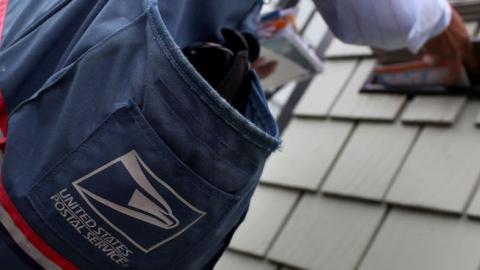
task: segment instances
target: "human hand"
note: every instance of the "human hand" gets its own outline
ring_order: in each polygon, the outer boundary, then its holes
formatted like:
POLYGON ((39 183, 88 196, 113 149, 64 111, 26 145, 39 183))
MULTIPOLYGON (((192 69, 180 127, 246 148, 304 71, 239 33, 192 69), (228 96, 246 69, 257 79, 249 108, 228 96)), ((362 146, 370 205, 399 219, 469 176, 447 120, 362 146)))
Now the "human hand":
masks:
POLYGON ((423 49, 424 59, 425 62, 433 66, 437 66, 444 65, 448 66, 450 75, 447 80, 446 84, 456 84, 460 78, 464 65, 472 74, 476 74, 480 73, 480 67, 479 62, 474 53, 470 38, 464 24, 463 20, 456 10, 452 7, 452 19, 450 24, 444 32, 427 42, 423 49))
POLYGON ((252 67, 257 73, 259 75, 260 79, 264 79, 268 77, 273 73, 274 73, 278 64, 276 61, 269 61, 264 58, 260 58, 253 62, 252 67))

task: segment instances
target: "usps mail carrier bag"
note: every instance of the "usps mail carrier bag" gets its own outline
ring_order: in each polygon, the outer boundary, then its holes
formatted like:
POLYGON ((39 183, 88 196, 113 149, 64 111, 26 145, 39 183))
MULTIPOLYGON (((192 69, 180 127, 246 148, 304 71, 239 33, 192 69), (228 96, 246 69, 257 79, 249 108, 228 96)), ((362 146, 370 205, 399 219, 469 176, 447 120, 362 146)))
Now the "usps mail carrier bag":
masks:
MULTIPOLYGON (((36 20, 18 23, 19 31, 14 33, 15 17, 10 20, 0 52, 0 87, 2 91, 3 117, 8 117, 7 139, 0 186, 0 220, 4 233, 11 238, 11 248, 20 250, 39 266, 46 269, 210 269, 228 244, 232 234, 244 217, 267 158, 279 145, 278 129, 267 107, 263 92, 255 73, 250 74, 252 90, 245 114, 240 114, 219 96, 184 57, 177 42, 189 42, 188 37, 172 34, 162 15, 173 17, 160 9, 168 1, 144 0, 119 0, 101 1, 66 0, 62 1, 42 1, 50 4, 45 12, 39 12, 36 20)), ((249 12, 258 6, 258 1, 243 1, 248 3, 244 9, 249 12)), ((3 258, 2 265, 16 265, 13 259, 3 258)))

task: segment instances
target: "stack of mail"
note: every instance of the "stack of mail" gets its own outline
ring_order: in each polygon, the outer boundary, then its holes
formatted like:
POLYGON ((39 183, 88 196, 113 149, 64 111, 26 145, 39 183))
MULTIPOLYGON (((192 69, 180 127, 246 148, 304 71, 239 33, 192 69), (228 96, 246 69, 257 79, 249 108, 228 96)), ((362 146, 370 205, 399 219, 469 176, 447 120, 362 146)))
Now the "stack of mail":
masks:
POLYGON ((265 88, 270 89, 281 86, 292 81, 300 81, 308 79, 319 73, 323 70, 323 64, 313 48, 299 35, 294 24, 296 11, 295 9, 284 9, 282 10, 275 10, 263 15, 259 29, 259 34, 262 46, 261 57, 266 61, 276 61, 277 65, 274 73, 269 76, 262 81, 265 88))

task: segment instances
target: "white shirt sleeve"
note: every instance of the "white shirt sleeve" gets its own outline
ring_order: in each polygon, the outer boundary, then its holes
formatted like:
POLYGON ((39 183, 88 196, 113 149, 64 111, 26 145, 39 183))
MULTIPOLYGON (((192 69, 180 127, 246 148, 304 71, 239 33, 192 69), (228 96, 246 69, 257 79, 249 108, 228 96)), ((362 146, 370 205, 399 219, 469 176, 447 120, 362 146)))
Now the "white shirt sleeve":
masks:
POLYGON ((334 34, 340 39, 346 42, 361 45, 368 45, 389 50, 404 48, 408 48, 413 52, 418 52, 428 40, 444 31, 450 23, 452 15, 451 7, 447 0, 314 0, 318 9, 334 34))

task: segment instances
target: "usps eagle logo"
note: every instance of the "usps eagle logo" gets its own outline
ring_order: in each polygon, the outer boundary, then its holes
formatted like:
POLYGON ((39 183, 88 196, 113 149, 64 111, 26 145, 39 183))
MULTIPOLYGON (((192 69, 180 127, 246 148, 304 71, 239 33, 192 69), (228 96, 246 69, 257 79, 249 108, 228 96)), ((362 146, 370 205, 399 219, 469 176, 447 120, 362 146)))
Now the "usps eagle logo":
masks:
POLYGON ((147 253, 180 236, 207 214, 193 206, 170 186, 156 175, 151 170, 140 157, 136 151, 132 151, 116 159, 73 182, 74 187, 92 210, 110 226, 143 252, 147 253))

